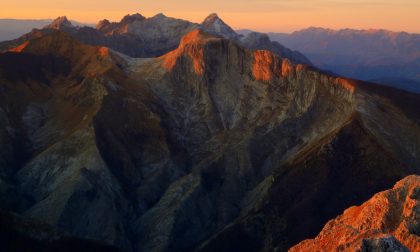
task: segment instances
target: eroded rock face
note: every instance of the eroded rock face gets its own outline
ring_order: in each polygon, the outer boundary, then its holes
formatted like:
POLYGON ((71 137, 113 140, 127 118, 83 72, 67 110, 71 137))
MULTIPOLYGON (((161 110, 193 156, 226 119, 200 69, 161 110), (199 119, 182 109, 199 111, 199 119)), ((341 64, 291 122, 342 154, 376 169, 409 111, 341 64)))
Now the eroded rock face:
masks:
POLYGON ((312 240, 306 240, 291 248, 290 251, 333 251, 337 250, 348 251, 416 251, 420 250, 420 210, 420 177, 412 175, 400 181, 391 189, 377 194, 360 206, 354 206, 344 211, 344 213, 335 219, 328 222, 318 236, 312 240))
POLYGON ((361 82, 330 76, 311 67, 296 64, 271 52, 248 50, 229 40, 195 29, 182 38, 178 48, 158 58, 135 59, 106 48, 83 45, 67 34, 57 31, 31 39, 17 50, 0 54, 0 120, 6 127, 0 129, 0 143, 5 146, 0 155, 1 183, 2 210, 19 212, 24 218, 30 217, 66 231, 75 236, 99 240, 127 251, 165 251, 250 249, 254 251, 277 249, 284 250, 319 231, 326 221, 336 216, 350 205, 359 204, 375 193, 386 188, 408 174, 418 172, 420 152, 417 148, 420 138, 418 107, 418 96, 389 89, 380 91, 361 82))

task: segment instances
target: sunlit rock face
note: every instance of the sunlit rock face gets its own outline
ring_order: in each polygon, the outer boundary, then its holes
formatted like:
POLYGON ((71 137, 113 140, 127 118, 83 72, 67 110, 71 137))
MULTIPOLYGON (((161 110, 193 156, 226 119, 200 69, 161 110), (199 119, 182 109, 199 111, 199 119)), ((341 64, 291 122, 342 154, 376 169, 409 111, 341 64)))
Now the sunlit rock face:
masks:
POLYGON ((337 250, 350 251, 416 251, 420 250, 420 221, 419 217, 420 211, 420 176, 409 176, 397 183, 392 189, 376 194, 366 202, 359 206, 354 206, 344 211, 344 213, 335 219, 330 220, 314 240, 306 240, 291 248, 290 251, 333 251, 337 250))
POLYGON ((420 139, 419 96, 390 89, 382 89, 359 82, 329 75, 309 66, 296 64, 269 51, 249 50, 230 40, 199 30, 193 30, 182 38, 178 47, 160 57, 146 59, 132 58, 107 48, 83 45, 68 34, 58 31, 32 38, 21 49, 0 54, 0 121, 5 127, 0 128, 0 144, 5 147, 0 154, 0 185, 1 208, 66 231, 72 235, 114 245, 126 251, 186 251, 283 250, 318 233, 327 220, 335 217, 351 205, 360 204, 377 192, 387 188, 406 175, 419 172, 420 156, 418 146, 420 139))

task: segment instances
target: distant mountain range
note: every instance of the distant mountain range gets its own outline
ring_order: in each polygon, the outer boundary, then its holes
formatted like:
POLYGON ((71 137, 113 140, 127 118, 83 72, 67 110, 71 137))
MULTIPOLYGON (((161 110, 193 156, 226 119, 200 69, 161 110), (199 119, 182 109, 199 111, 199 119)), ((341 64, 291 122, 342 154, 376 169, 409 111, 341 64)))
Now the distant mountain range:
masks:
MULTIPOLYGON (((54 20, 50 19, 33 20, 29 19, 26 20, 22 19, 0 19, 0 41, 11 40, 19 37, 26 33, 30 32, 32 29, 37 28, 39 29, 51 23, 54 20)), ((72 21, 72 23, 78 26, 90 26, 90 24, 83 23, 75 21, 72 21)))
MULTIPOLYGON (((411 34, 403 32, 395 32, 384 30, 354 30, 350 29, 336 30, 317 28, 309 28, 289 34, 281 33, 268 33, 271 39, 279 42, 285 46, 301 52, 310 59, 313 64, 322 69, 330 71, 340 75, 367 81, 375 81, 386 85, 390 85, 411 91, 420 92, 420 34, 411 34)), ((243 30, 238 33, 247 34, 251 31, 243 30)))

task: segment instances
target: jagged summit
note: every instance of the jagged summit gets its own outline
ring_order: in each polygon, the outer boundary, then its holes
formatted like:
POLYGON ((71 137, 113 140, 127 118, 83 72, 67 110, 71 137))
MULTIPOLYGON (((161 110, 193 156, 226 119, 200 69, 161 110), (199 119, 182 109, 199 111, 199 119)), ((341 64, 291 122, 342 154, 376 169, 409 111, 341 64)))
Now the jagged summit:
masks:
POLYGON ((217 13, 212 13, 208 15, 203 22, 203 23, 210 22, 214 22, 218 19, 220 19, 217 13))
POLYGON ((228 38, 234 38, 238 36, 238 34, 228 25, 215 13, 211 13, 202 23, 201 25, 206 31, 228 38))
POLYGON ((99 22, 96 27, 97 30, 100 30, 112 24, 111 23, 108 19, 104 19, 100 21, 99 22))
POLYGON ((68 33, 79 41, 86 44, 109 47, 116 51, 135 57, 145 58, 150 57, 159 57, 169 52, 178 47, 183 36, 194 30, 199 28, 206 32, 232 40, 244 47, 257 50, 270 50, 282 57, 289 58, 292 62, 299 63, 310 64, 310 61, 298 52, 291 51, 277 43, 273 42, 266 36, 252 36, 245 38, 240 36, 215 13, 210 14, 201 24, 194 23, 186 20, 168 17, 161 13, 149 18, 138 13, 124 16, 120 21, 114 22, 104 19, 97 24, 96 28, 72 26, 66 17, 60 17, 49 26, 47 30, 40 30, 31 33, 4 45, 2 50, 9 50, 23 44, 30 37, 39 37, 39 34, 49 33, 51 28, 62 30, 68 33))
POLYGON ((66 16, 63 16, 56 18, 51 24, 46 26, 45 28, 54 29, 72 28, 74 28, 74 27, 70 21, 68 20, 66 16))
POLYGON ((134 14, 131 15, 129 14, 125 16, 124 16, 120 22, 121 23, 125 24, 132 23, 136 21, 142 21, 146 19, 145 17, 138 13, 134 14))

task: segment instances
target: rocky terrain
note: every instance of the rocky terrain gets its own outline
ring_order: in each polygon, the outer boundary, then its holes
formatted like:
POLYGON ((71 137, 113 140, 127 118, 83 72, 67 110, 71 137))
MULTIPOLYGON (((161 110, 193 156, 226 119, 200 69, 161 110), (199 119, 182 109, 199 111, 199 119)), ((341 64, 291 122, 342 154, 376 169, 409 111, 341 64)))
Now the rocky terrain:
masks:
POLYGON ((289 252, 320 251, 420 251, 420 176, 409 176, 396 184, 392 189, 376 194, 370 199, 362 205, 352 207, 344 211, 344 213, 335 219, 328 222, 319 235, 314 240, 306 240, 291 248, 289 252))
MULTIPOLYGON (((310 59, 313 64, 322 69, 328 70, 340 75, 367 81, 377 81, 382 84, 386 84, 409 91, 420 93, 420 34, 412 34, 404 32, 395 32, 384 30, 368 29, 370 30, 356 30, 350 29, 336 30, 312 27, 289 34, 275 33, 268 33, 271 39, 278 42, 287 47, 301 52, 310 59)), ((245 31, 246 35, 250 31, 245 31)))
MULTIPOLYGON (((248 49, 235 39, 228 39, 194 28, 182 38, 175 49, 161 56, 152 58, 134 58, 103 46, 85 45, 71 33, 60 28, 31 34, 20 39, 21 44, 0 54, 0 137, 0 210, 14 213, 24 220, 31 219, 67 233, 76 239, 94 240, 127 251, 218 251, 247 250, 255 251, 286 250, 301 241, 316 235, 328 220, 335 217, 351 205, 360 204, 407 175, 420 173, 420 116, 418 112, 420 97, 415 94, 329 75, 310 66, 299 64, 270 51, 248 49)), ((97 29, 105 30, 122 31, 118 24, 103 22, 97 29)), ((140 15, 125 17, 127 22, 140 23, 145 21, 140 15)))
POLYGON ((110 22, 105 19, 99 22, 96 28, 85 26, 73 26, 71 22, 65 17, 59 17, 50 24, 41 29, 37 29, 15 40, 0 43, 0 50, 8 50, 21 44, 29 38, 37 37, 41 34, 47 34, 56 30, 60 30, 66 32, 79 41, 86 44, 104 46, 133 57, 141 57, 143 58, 160 56, 177 48, 182 37, 191 31, 198 28, 219 36, 237 41, 243 46, 252 49, 259 49, 270 50, 282 57, 287 57, 292 61, 298 63, 310 64, 309 60, 299 52, 288 49, 276 42, 272 42, 266 34, 254 33, 249 36, 241 37, 237 33, 215 14, 211 14, 200 24, 194 23, 184 20, 167 17, 162 14, 158 14, 150 18, 146 18, 140 14, 126 15, 120 22, 110 22))

